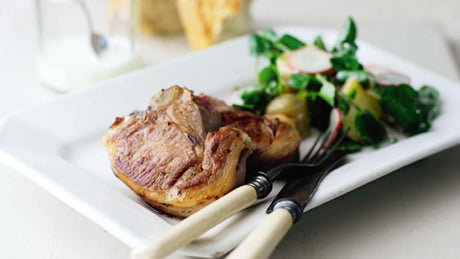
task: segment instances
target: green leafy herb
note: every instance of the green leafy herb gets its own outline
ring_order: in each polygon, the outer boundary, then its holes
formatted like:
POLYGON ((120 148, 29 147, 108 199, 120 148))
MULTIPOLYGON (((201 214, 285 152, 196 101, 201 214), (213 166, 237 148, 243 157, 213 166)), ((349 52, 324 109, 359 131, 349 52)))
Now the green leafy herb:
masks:
POLYGON ((293 88, 296 89, 306 89, 310 82, 312 78, 312 76, 301 73, 295 73, 290 76, 288 80, 288 85, 293 88))
POLYGON ((405 84, 397 86, 392 85, 383 87, 376 87, 375 90, 380 96, 380 102, 384 112, 391 116, 393 118, 397 125, 401 127, 404 133, 411 135, 426 132, 431 126, 431 122, 438 113, 440 108, 439 99, 439 93, 434 88, 426 86, 424 87, 418 92, 409 85, 405 84))
POLYGON ((243 102, 242 105, 233 104, 232 106, 243 110, 247 110, 255 113, 260 115, 265 113, 265 109, 271 98, 265 87, 256 85, 257 86, 251 86, 246 89, 240 96, 243 102))
POLYGON ((258 75, 259 84, 265 87, 271 91, 274 95, 277 95, 281 93, 283 86, 283 82, 279 72, 276 66, 274 65, 269 65, 261 70, 258 75))
POLYGON ((318 73, 315 77, 322 85, 318 93, 318 97, 319 96, 323 99, 330 105, 334 108, 334 104, 336 89, 335 85, 327 80, 325 77, 319 74, 318 73))
MULTIPOLYGON (((306 44, 294 36, 287 34, 279 36, 272 30, 266 30, 250 36, 249 41, 251 55, 266 58, 271 64, 259 71, 258 76, 259 85, 248 87, 240 96, 243 104, 233 106, 259 114, 264 114, 266 107, 271 100, 282 93, 285 84, 292 88, 298 98, 307 102, 312 126, 324 131, 329 123, 329 115, 332 108, 337 107, 343 115, 349 115, 353 108, 354 126, 364 141, 359 143, 348 140, 338 148, 352 153, 361 150, 362 146, 368 144, 376 145, 389 136, 386 127, 373 113, 363 107, 359 107, 355 101, 357 94, 356 90, 346 95, 335 88, 353 76, 363 85, 370 85, 371 75, 364 70, 356 55, 358 48, 356 43, 357 29, 353 20, 350 16, 343 25, 336 42, 330 52, 333 56, 330 60, 335 73, 326 75, 309 75, 301 73, 293 73, 285 83, 282 78, 276 64, 276 60, 285 52, 295 50, 305 46, 306 44)), ((431 86, 424 86, 417 91, 407 84, 384 86, 376 85, 372 88, 379 97, 384 119, 409 135, 417 134, 429 130, 434 119, 440 113, 440 103, 439 92, 431 86)), ((321 50, 328 51, 321 37, 317 35, 312 44, 321 50)))
POLYGON ((357 29, 355 24, 352 18, 350 16, 345 22, 343 25, 339 34, 337 42, 332 51, 333 53, 342 54, 355 54, 357 49, 357 44, 356 46, 355 41, 357 34, 357 29))
POLYGON ((272 48, 272 44, 271 41, 266 38, 267 37, 260 36, 256 34, 252 34, 249 39, 249 42, 250 54, 254 56, 262 56, 272 48))
POLYGON ((275 32, 271 29, 267 29, 262 32, 263 37, 265 37, 268 41, 272 42, 272 43, 277 41, 278 39, 278 37, 275 32))
POLYGON ((344 55, 332 57, 330 61, 334 69, 334 70, 339 71, 345 70, 349 71, 358 70, 362 69, 362 66, 354 55, 350 54, 344 54, 344 55))
POLYGON ((354 142, 350 140, 344 140, 342 144, 338 146, 337 150, 341 151, 345 151, 349 153, 353 153, 358 152, 362 150, 362 144, 354 142))
POLYGON ((369 83, 369 76, 370 76, 369 72, 362 70, 341 70, 343 71, 339 71, 336 75, 337 80, 340 82, 345 82, 347 79, 351 77, 355 77, 361 84, 368 85, 369 83))
POLYGON ((295 50, 304 46, 305 46, 305 43, 292 36, 288 34, 284 34, 278 41, 278 43, 290 50, 295 50))
POLYGON ((440 112, 441 103, 440 102, 439 96, 439 92, 434 88, 430 86, 423 86, 419 91, 419 109, 425 120, 431 123, 434 119, 440 112))
POLYGON ((355 24, 352 18, 350 16, 345 22, 340 32, 337 42, 334 47, 332 51, 334 53, 334 57, 331 58, 331 63, 333 67, 336 71, 348 70, 349 71, 358 70, 362 70, 362 66, 359 62, 356 56, 356 52, 358 48, 355 42, 357 31, 355 24))
POLYGON ((250 54, 254 56, 259 57, 263 56, 269 60, 271 64, 275 64, 278 57, 286 50, 294 50, 306 45, 304 43, 291 35, 285 34, 279 38, 273 30, 266 30, 258 34, 252 34, 249 39, 250 54))
POLYGON ((339 100, 338 107, 341 112, 343 116, 347 115, 350 109, 350 104, 348 104, 348 102, 343 98, 339 98, 339 100))
POLYGON ((372 144, 377 144, 387 137, 387 133, 386 128, 382 123, 373 113, 366 109, 367 110, 362 110, 357 113, 355 117, 355 124, 357 130, 361 136, 367 143, 372 144))
POLYGON ((313 42, 314 46, 315 46, 325 51, 327 51, 324 43, 321 36, 317 36, 314 40, 314 44, 313 42))

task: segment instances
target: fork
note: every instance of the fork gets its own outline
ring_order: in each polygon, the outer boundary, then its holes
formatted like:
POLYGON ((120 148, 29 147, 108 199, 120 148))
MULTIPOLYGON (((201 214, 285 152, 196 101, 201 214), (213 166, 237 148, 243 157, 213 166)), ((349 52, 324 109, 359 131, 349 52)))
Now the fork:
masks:
POLYGON ((134 248, 131 253, 131 259, 144 259, 163 258, 175 251, 185 246, 193 241, 208 230, 212 228, 234 214, 246 208, 255 203, 257 199, 262 199, 268 196, 272 189, 272 182, 282 174, 291 174, 300 165, 308 171, 314 171, 325 165, 345 136, 346 132, 339 137, 336 131, 329 130, 319 134, 305 157, 300 161, 296 163, 288 163, 280 165, 264 173, 259 173, 252 177, 252 179, 244 185, 237 188, 177 224, 163 235, 155 239, 152 239, 134 248))
MULTIPOLYGON (((306 206, 312 198, 319 185, 328 173, 342 164, 348 152, 340 151, 335 151, 333 155, 324 166, 313 173, 291 178, 274 199, 266 211, 267 215, 264 219, 225 259, 254 258, 268 258, 291 227, 295 223, 300 219, 306 206)), ((303 170, 302 165, 298 165, 297 170, 303 170)))

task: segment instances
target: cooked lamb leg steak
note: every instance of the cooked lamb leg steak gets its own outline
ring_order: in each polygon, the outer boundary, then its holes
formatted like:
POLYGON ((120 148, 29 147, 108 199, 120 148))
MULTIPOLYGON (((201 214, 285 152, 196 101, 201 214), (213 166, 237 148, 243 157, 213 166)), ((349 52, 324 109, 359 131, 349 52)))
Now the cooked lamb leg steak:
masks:
POLYGON ((159 210, 176 217, 186 217, 232 190, 243 183, 246 173, 246 161, 249 155, 251 163, 268 162, 273 164, 295 158, 300 140, 297 130, 291 125, 283 122, 277 118, 273 119, 254 115, 246 112, 241 113, 230 107, 225 107, 218 101, 205 95, 194 96, 193 91, 177 86, 173 86, 158 93, 153 97, 147 110, 134 112, 121 118, 117 118, 110 128, 103 141, 108 151, 114 174, 145 201, 159 210), (290 144, 281 143, 288 140, 290 144), (237 117, 241 115, 241 122, 237 117), (271 151, 271 147, 277 150, 271 151))
POLYGON ((209 98, 211 102, 221 114, 222 122, 222 126, 229 126, 237 128, 248 134, 254 144, 254 151, 248 159, 248 166, 256 167, 260 170, 266 170, 282 163, 286 163, 298 159, 298 148, 301 141, 301 137, 295 127, 295 120, 282 115, 273 115, 259 116, 247 111, 238 110, 225 104, 223 101, 210 97, 209 98))

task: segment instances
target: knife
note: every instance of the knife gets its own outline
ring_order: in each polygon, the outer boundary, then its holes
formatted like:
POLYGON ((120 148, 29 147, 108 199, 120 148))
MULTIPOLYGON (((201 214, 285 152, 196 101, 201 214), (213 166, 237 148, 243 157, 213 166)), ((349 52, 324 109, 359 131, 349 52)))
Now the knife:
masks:
POLYGON ((259 173, 252 177, 246 184, 239 187, 188 217, 160 236, 137 246, 131 252, 131 259, 158 259, 163 258, 180 248, 190 243, 208 230, 217 225, 230 216, 254 204, 256 200, 265 198, 272 191, 272 181, 281 175, 289 175, 300 168, 304 169, 303 174, 316 172, 317 170, 325 165, 330 165, 330 159, 336 154, 336 148, 341 142, 347 134, 337 134, 341 122, 339 109, 334 109, 331 113, 331 118, 330 129, 323 133, 319 134, 306 157, 297 163, 289 163, 280 165, 272 169, 265 173, 259 173))
POLYGON ((304 209, 313 196, 323 178, 333 169, 343 162, 346 155, 344 152, 339 152, 329 161, 334 161, 326 165, 313 173, 303 174, 299 177, 299 174, 289 180, 267 209, 265 213, 269 214, 242 242, 226 259, 254 258, 268 258, 278 244, 294 223, 295 223, 301 218, 304 209))

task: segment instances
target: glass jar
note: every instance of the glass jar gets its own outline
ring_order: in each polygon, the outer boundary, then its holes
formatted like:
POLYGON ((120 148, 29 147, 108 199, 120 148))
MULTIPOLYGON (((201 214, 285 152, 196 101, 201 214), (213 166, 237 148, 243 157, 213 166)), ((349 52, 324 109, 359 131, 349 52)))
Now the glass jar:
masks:
POLYGON ((140 63, 140 25, 138 0, 36 0, 36 7, 38 30, 38 44, 37 67, 39 77, 45 85, 59 92, 65 92, 118 75, 139 67, 140 63))

